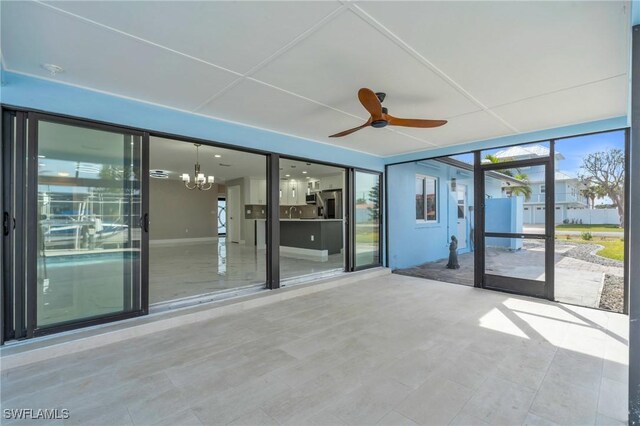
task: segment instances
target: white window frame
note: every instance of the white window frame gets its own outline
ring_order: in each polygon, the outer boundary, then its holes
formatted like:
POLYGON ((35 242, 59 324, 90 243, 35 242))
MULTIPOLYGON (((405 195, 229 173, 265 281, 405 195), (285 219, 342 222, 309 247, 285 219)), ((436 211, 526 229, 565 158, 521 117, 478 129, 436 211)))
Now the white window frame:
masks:
POLYGON ((439 204, 439 179, 433 176, 426 175, 420 174, 416 174, 415 180, 422 180, 422 193, 424 197, 424 215, 425 219, 416 219, 416 223, 423 224, 427 224, 438 223, 439 219, 439 214, 438 210, 439 204), (434 197, 435 219, 427 219, 427 206, 428 204, 427 200, 427 196, 426 185, 427 181, 434 181, 434 197))

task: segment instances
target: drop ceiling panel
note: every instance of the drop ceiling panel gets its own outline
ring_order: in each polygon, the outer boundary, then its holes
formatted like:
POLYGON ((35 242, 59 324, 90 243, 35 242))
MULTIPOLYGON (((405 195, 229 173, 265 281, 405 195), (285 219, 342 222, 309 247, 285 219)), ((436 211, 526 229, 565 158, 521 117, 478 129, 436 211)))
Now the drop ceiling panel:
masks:
POLYGON ((349 11, 342 14, 255 74, 255 78, 361 117, 366 118, 367 114, 357 100, 358 88, 365 87, 388 93, 385 105, 393 115, 432 118, 443 118, 479 110, 477 106, 405 51, 353 13, 349 11))
POLYGON ((544 96, 534 98, 496 108, 495 112, 513 124, 522 132, 526 132, 614 117, 622 116, 626 114, 627 107, 628 79, 624 76, 544 96))
POLYGON ((628 68, 628 2, 615 1, 605 2, 528 2, 509 1, 503 2, 364 2, 357 5, 411 46, 487 106, 495 106, 626 73, 628 68))
POLYGON ((384 156, 395 149, 406 150, 416 149, 416 145, 427 148, 426 144, 404 136, 395 135, 390 131, 367 128, 343 138, 328 138, 328 135, 363 124, 361 120, 304 99, 300 98, 251 80, 243 81, 212 101, 201 109, 201 113, 232 121, 247 122, 247 117, 251 117, 250 124, 260 127, 336 145, 384 156))
POLYGON ((499 120, 489 113, 484 111, 482 111, 451 118, 445 126, 431 129, 413 129, 407 128, 401 130, 404 132, 440 146, 454 145, 467 142, 483 140, 513 134, 514 132, 506 126, 499 120))
POLYGON ((7 68, 39 76, 48 77, 48 73, 40 67, 42 63, 51 63, 59 65, 66 69, 63 73, 56 75, 55 79, 60 81, 183 109, 192 109, 237 78, 232 74, 136 40, 82 21, 33 2, 2 2, 2 40, 12 40, 2 46, 7 68))
POLYGON ((244 73, 310 28, 341 5, 337 2, 332 1, 316 2, 207 2, 151 1, 81 2, 50 2, 57 7, 112 27, 240 73, 244 73))
MULTIPOLYGON (((265 156, 257 154, 202 145, 199 150, 199 161, 202 168, 202 172, 208 175, 214 175, 217 183, 223 183, 228 180, 244 177, 266 177, 266 161, 265 156), (213 156, 217 154, 221 155, 220 159, 213 156)), ((168 171, 170 179, 179 180, 182 173, 193 174, 196 157, 196 147, 191 143, 175 140, 156 137, 150 137, 150 170, 158 169, 168 171)))

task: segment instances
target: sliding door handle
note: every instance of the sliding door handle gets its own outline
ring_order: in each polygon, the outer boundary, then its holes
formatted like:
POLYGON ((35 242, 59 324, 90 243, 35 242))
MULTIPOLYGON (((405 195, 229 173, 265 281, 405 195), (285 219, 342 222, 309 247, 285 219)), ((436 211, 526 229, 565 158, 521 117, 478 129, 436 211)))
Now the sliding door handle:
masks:
POLYGON ((145 213, 143 217, 143 228, 145 232, 149 232, 149 214, 147 213, 145 213))
POLYGON ((16 221, 14 217, 13 219, 8 212, 4 212, 3 215, 3 232, 4 236, 8 236, 12 229, 15 229, 16 225, 16 221))

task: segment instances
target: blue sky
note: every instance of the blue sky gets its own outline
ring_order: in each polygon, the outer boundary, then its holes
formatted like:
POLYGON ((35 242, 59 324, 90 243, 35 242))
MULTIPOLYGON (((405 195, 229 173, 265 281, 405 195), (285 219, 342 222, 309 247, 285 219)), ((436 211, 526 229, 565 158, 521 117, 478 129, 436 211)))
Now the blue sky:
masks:
MULTIPOLYGON (((624 150, 625 136, 624 130, 609 132, 590 135, 573 137, 556 141, 555 152, 560 152, 566 159, 557 162, 557 167, 561 170, 574 175, 578 172, 584 156, 597 151, 604 151, 611 148, 616 148, 624 150)), ((473 164, 473 154, 471 153, 457 155, 450 157, 458 160, 473 164)), ((484 150, 483 154, 490 153, 494 153, 502 149, 493 149, 491 150, 484 150)))
POLYGON ((563 171, 569 172, 576 174, 581 166, 583 158, 587 155, 594 152, 607 150, 611 148, 616 148, 624 150, 625 138, 625 133, 622 131, 609 132, 558 140, 555 146, 555 150, 563 155, 566 158, 556 164, 563 171))

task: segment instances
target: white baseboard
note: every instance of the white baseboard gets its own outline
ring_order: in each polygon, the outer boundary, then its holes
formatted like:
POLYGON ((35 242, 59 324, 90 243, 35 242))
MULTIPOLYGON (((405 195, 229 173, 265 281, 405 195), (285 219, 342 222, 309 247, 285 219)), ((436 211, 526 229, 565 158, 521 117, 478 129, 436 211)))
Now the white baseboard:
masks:
POLYGON ((198 238, 190 238, 168 239, 161 239, 149 240, 149 246, 156 245, 174 245, 178 244, 183 245, 193 244, 210 243, 214 243, 218 241, 218 237, 202 237, 198 238))
POLYGON ((308 260, 319 261, 324 262, 328 260, 328 250, 319 250, 285 246, 280 246, 280 252, 281 256, 285 257, 308 260))

